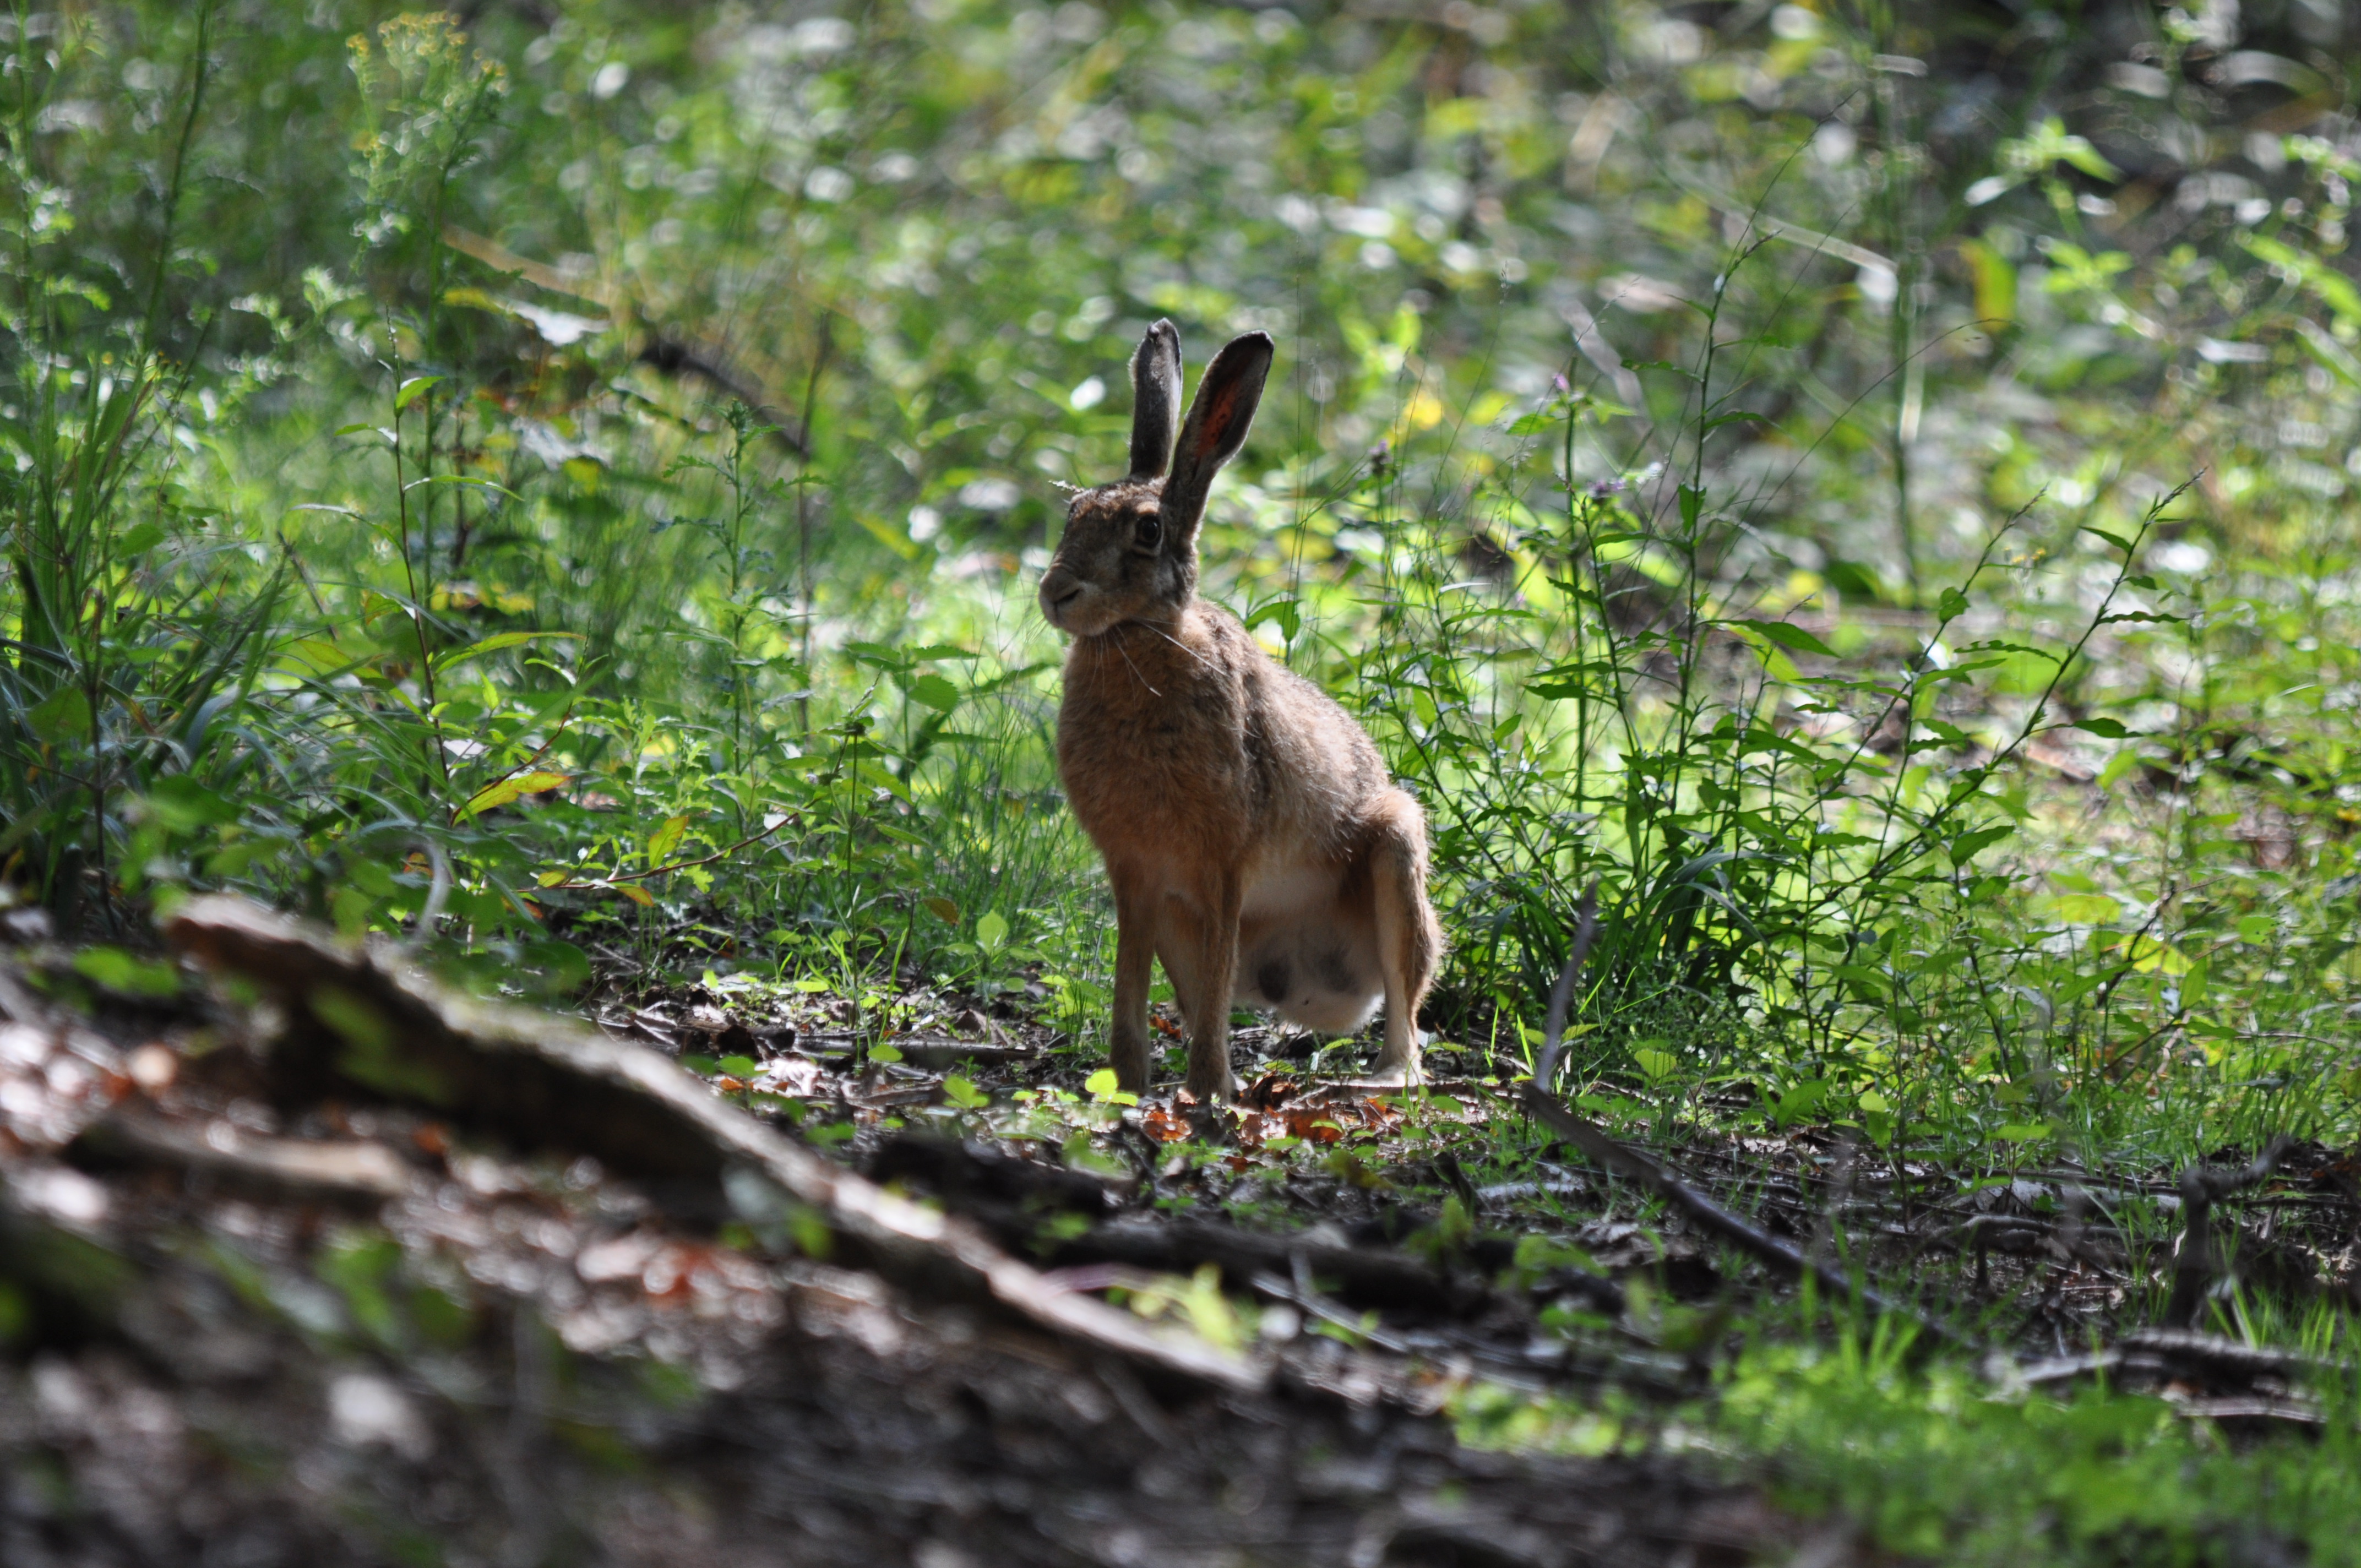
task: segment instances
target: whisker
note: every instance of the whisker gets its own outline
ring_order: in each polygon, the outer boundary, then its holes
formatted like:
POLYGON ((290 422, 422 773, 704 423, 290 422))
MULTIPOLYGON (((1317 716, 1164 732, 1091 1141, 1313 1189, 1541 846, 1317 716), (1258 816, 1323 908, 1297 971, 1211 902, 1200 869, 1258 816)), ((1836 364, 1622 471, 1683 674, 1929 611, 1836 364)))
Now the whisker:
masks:
POLYGON ((1219 668, 1195 651, 1149 622, 1138 622, 1191 658, 1210 673, 1220 674, 1219 668))
MULTIPOLYGON (((1161 698, 1161 693, 1148 682, 1115 634, 1110 634, 1107 639, 1150 696, 1161 698)), ((1114 631, 1118 634, 1122 629, 1117 627, 1114 631)))

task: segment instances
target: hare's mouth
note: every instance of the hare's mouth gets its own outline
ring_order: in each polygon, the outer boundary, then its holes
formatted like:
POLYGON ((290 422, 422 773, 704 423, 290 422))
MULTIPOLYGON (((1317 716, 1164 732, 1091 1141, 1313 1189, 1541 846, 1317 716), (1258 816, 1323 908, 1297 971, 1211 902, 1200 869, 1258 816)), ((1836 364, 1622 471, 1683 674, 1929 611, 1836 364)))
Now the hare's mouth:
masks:
POLYGON ((1038 602, 1045 619, 1057 630, 1071 636, 1089 636, 1104 629, 1104 595, 1093 591, 1090 584, 1064 576, 1044 583, 1038 594, 1038 602))

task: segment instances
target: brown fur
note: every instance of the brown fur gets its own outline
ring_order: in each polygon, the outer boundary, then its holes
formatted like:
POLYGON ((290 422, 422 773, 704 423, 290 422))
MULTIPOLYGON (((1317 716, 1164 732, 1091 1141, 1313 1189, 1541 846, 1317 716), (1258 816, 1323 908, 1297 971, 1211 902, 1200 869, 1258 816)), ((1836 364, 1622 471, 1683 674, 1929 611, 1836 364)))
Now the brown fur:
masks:
POLYGON ((1378 1071, 1414 1080, 1421 1068, 1415 1020, 1441 950, 1441 933, 1426 897, 1427 843, 1417 802, 1391 784, 1371 740, 1331 697, 1268 657, 1234 616, 1196 598, 1196 533, 1213 473, 1242 445, 1270 359, 1269 339, 1257 333, 1235 341, 1210 366, 1182 432, 1173 475, 1161 475, 1180 381, 1177 333, 1159 322, 1133 363, 1137 399, 1131 477, 1078 495, 1039 596, 1046 617, 1073 636, 1059 722, 1060 769, 1074 812, 1103 854, 1115 896, 1118 940, 1111 1057, 1122 1088, 1143 1092, 1152 1061, 1147 1015, 1150 958, 1162 961, 1190 1034, 1188 1088, 1202 1101, 1233 1095, 1226 1036, 1233 1003, 1262 1007, 1314 1029, 1349 1033, 1382 998, 1387 1020, 1378 1071))

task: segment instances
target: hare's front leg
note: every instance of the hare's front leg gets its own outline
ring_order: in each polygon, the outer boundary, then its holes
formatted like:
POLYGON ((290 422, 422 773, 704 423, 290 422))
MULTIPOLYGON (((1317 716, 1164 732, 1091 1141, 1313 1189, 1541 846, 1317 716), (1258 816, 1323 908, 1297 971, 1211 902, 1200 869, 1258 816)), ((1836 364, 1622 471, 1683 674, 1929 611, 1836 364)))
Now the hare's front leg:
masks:
POLYGON ((1137 871, 1109 864, 1109 872, 1116 905, 1117 948, 1110 1037, 1110 1061, 1121 1092, 1145 1094, 1150 1086, 1151 1040, 1148 1026, 1148 999, 1155 952, 1157 902, 1152 887, 1137 871))
POLYGON ((1187 1090, 1202 1103, 1233 1101, 1237 1091, 1228 1060, 1229 1011, 1235 985, 1243 892, 1242 880, 1234 872, 1213 872, 1205 877, 1191 899, 1169 901, 1166 909, 1165 967, 1189 1029, 1187 1090))

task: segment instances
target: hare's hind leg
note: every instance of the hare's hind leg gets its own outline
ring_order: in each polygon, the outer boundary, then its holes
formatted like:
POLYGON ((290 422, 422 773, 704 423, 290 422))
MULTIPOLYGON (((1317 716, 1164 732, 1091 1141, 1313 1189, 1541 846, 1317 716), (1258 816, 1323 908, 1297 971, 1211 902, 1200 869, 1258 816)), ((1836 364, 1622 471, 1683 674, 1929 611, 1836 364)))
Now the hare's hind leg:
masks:
POLYGON ((1393 790, 1379 809, 1367 851, 1384 996, 1384 1044, 1375 1067, 1378 1075, 1415 1082, 1422 1073, 1417 1018, 1441 953, 1442 935, 1426 894, 1428 854, 1422 811, 1409 795, 1393 790))
POLYGON ((1116 906, 1117 948, 1110 1037, 1110 1060, 1120 1091, 1141 1095, 1148 1091, 1152 1056, 1148 1008, 1157 937, 1158 900, 1153 885, 1137 869, 1108 866, 1116 906))

